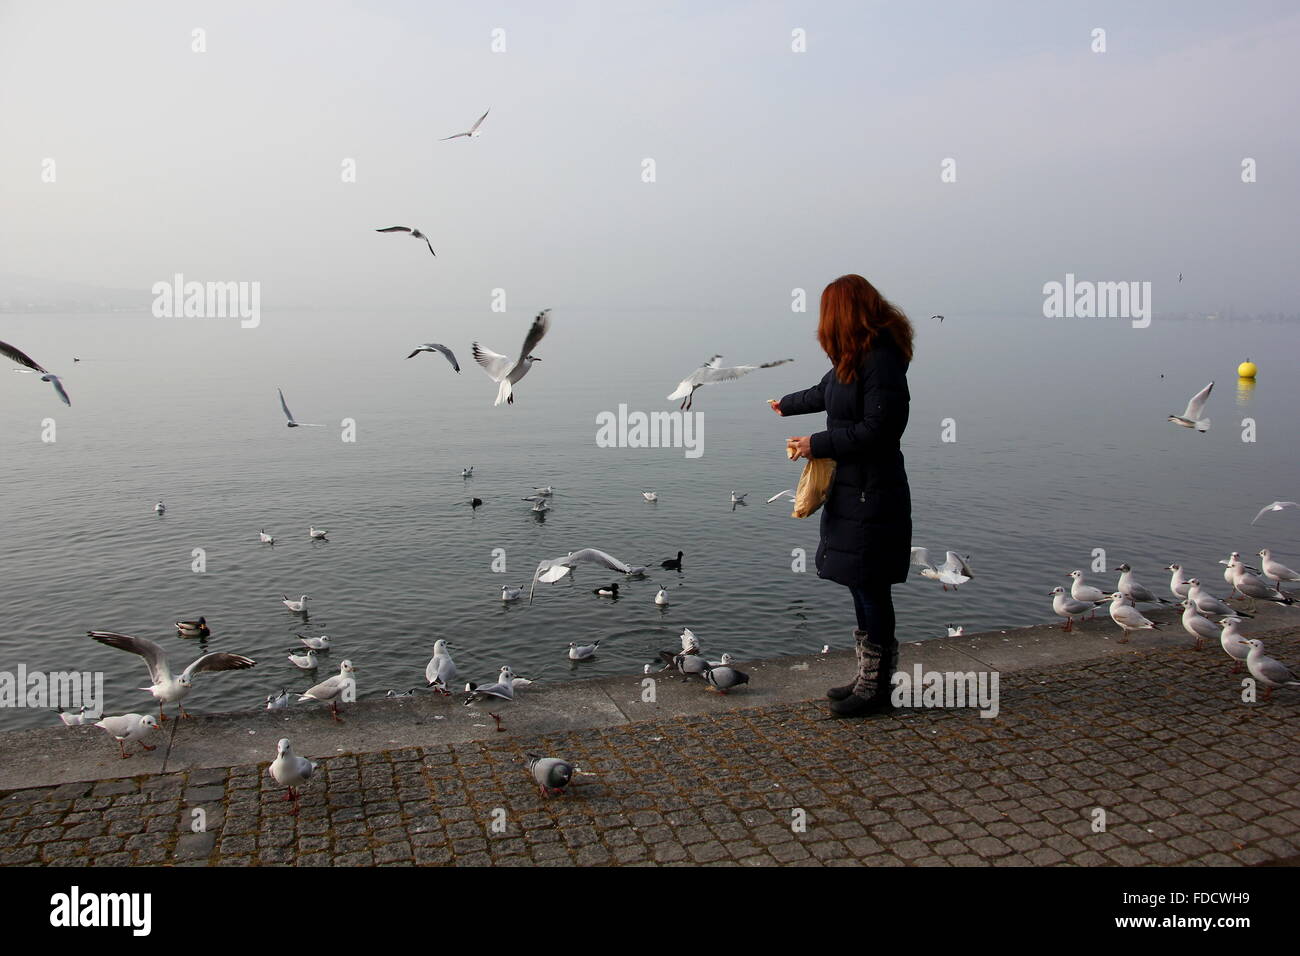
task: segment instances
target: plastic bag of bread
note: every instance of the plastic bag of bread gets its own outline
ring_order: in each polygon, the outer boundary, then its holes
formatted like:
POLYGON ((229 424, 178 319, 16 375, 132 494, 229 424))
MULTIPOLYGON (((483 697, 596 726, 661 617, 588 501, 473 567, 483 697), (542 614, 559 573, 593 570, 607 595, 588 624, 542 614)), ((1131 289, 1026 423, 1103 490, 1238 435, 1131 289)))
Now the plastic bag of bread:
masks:
MULTIPOLYGON (((795 518, 805 518, 814 514, 821 508, 828 496, 834 478, 836 462, 832 459, 807 459, 796 488, 794 506, 791 516, 795 518)), ((791 445, 787 447, 787 455, 794 460, 795 448, 791 445)))

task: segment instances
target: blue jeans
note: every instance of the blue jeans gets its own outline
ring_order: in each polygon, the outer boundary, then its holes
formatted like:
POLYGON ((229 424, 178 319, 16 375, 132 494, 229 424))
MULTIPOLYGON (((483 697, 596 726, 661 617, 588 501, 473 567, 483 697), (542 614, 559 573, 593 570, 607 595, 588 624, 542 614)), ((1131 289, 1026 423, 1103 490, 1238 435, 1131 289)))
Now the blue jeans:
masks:
POLYGON ((858 628, 867 632, 872 642, 889 650, 897 646, 895 635, 895 614, 892 602, 891 585, 886 584, 869 588, 849 587, 853 598, 858 628))

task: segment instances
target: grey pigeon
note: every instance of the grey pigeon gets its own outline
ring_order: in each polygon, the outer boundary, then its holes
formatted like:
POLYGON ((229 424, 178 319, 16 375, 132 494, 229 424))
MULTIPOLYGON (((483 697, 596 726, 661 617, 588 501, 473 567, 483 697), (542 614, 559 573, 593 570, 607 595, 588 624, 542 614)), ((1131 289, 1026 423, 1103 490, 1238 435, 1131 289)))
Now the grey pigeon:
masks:
POLYGON ((553 757, 544 757, 530 752, 527 756, 527 767, 544 794, 549 797, 553 793, 562 793, 577 771, 574 765, 562 759, 553 757))
POLYGON ((703 673, 704 680, 713 688, 724 695, 731 689, 749 682, 749 676, 743 672, 729 665, 709 666, 703 673))

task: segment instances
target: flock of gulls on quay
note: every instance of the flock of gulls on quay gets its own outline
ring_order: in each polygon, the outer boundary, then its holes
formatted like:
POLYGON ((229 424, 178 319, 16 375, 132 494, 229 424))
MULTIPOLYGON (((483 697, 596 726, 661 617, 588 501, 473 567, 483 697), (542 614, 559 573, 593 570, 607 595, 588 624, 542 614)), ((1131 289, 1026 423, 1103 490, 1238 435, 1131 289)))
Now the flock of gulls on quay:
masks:
MULTIPOLYGON (((1073 630, 1074 618, 1091 617, 1105 603, 1126 644, 1132 631, 1161 629, 1164 625, 1147 619, 1136 607, 1145 603, 1182 606, 1182 625, 1199 647, 1216 636, 1238 672, 1243 664, 1265 688, 1264 700, 1278 687, 1300 686, 1300 679, 1282 663, 1264 655, 1263 642, 1242 636, 1237 629, 1252 612, 1229 605, 1231 599, 1295 606, 1295 598, 1282 590, 1282 584, 1300 582, 1300 574, 1273 559, 1270 549, 1259 550, 1260 568, 1245 565, 1236 551, 1225 562, 1224 580, 1233 590, 1226 600, 1217 597, 1178 564, 1169 564, 1171 602, 1138 584, 1129 565, 1121 563, 1116 588, 1109 593, 1085 583, 1083 571, 1072 571, 1070 589, 1058 586, 1051 592, 1053 613, 1066 619, 1065 631, 1073 630)), ((145 752, 157 749, 145 740, 167 720, 164 705, 175 704, 180 718, 188 718, 183 703, 199 673, 252 669, 257 662, 247 656, 225 652, 204 653, 176 674, 165 650, 151 639, 108 631, 87 631, 96 642, 143 657, 151 683, 143 689, 158 702, 159 715, 132 713, 116 716, 58 713, 65 725, 93 724, 117 741, 122 759, 130 757, 126 743, 138 743, 145 752)), ((671 670, 722 695, 750 681, 728 652, 711 661, 691 628, 683 628, 679 648, 659 652, 658 666, 645 664, 645 674, 671 670)), ((474 359, 498 387, 494 406, 514 404, 516 388, 540 358, 533 354, 551 327, 551 309, 543 309, 534 319, 515 358, 492 351, 476 341, 470 345, 474 359)), ((630 580, 644 579, 648 571, 592 547, 539 562, 527 592, 532 604, 538 583, 557 583, 585 564, 616 572, 630 580)), ((758 364, 723 367, 716 353, 685 377, 667 397, 689 411, 699 389, 793 361, 788 358, 758 364)), ((298 813, 299 789, 312 778, 319 765, 294 753, 290 739, 280 739, 269 771, 298 813)), ((332 719, 340 722, 339 704, 356 701, 356 666, 345 658, 336 673, 296 696, 296 701, 329 705, 332 719)), ((911 559, 922 577, 955 589, 975 578, 967 556, 948 550, 941 565, 933 563, 926 548, 912 548, 911 559)), ((461 693, 466 707, 480 701, 498 707, 534 683, 505 665, 491 683, 466 682, 461 693)), ((563 792, 581 770, 561 758, 527 754, 526 769, 545 796, 563 792)), ((423 672, 428 691, 448 698, 462 677, 445 639, 438 639, 423 672)), ((18 364, 17 372, 38 373, 66 406, 72 403, 61 379, 13 345, 0 341, 0 353, 18 364)), ((329 636, 299 636, 302 647, 287 654, 289 665, 312 672, 332 649, 329 636)), ((1211 426, 1205 410, 1214 382, 1192 396, 1183 414, 1167 416, 1169 421, 1204 434, 1211 426)), ((413 348, 407 359, 426 353, 440 353, 458 375, 462 369, 450 346, 428 341, 413 348)), ((175 623, 178 637, 206 639, 212 634, 205 617, 175 623)), ((425 243, 432 257, 437 257, 430 236, 417 227, 397 225, 375 229, 382 234, 401 234, 425 243)), ((586 644, 568 643, 569 661, 590 661, 599 653, 601 640, 586 644)), ((548 485, 523 498, 540 514, 548 510, 554 489, 548 485)), ((267 711, 289 708, 296 695, 283 688, 264 699, 267 711)), ((288 428, 325 426, 296 420, 282 390, 276 388, 288 428)), ((490 111, 485 111, 469 129, 442 139, 478 139, 490 111)), ((307 616, 308 594, 295 599, 285 594, 281 603, 291 613, 307 616)), ((1252 525, 1267 513, 1300 507, 1295 501, 1276 501, 1260 510, 1252 525)), ((618 599, 621 586, 616 581, 593 590, 598 598, 618 599)), ((501 601, 522 602, 525 588, 502 586, 501 601)), ((681 572, 685 554, 661 561, 660 569, 681 572)), ((765 500, 769 503, 795 500, 794 489, 783 489, 765 500)), ((748 493, 731 491, 731 510, 745 506, 748 493)), ((653 602, 661 608, 670 604, 667 588, 659 586, 653 602)), ((328 531, 310 526, 309 539, 324 541, 328 531)), ((274 546, 275 537, 260 528, 259 542, 274 546)), ((948 624, 948 637, 962 637, 965 628, 948 624)), ((413 690, 387 692, 388 699, 413 696, 413 690)), ((658 502, 658 491, 643 491, 644 502, 658 502)), ((499 715, 489 711, 498 731, 505 731, 499 715)), ((161 500, 152 509, 161 517, 167 508, 161 500)), ((473 465, 461 470, 463 479, 473 478, 473 465)), ((474 509, 484 504, 477 496, 469 502, 474 509)), ((944 314, 929 317, 943 323, 944 314)))

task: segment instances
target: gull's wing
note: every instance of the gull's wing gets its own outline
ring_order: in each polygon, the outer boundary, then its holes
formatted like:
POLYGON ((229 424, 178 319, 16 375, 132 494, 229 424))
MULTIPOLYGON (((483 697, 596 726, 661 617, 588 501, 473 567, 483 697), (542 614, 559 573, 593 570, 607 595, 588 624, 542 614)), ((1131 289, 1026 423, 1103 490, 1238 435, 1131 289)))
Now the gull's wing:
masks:
POLYGON ((1207 400, 1213 387, 1214 383, 1212 382, 1199 392, 1190 400, 1182 417, 1192 421, 1198 421, 1202 419, 1205 406, 1207 400))
POLYGON ((283 411, 289 421, 294 421, 293 416, 288 406, 282 391, 281 389, 277 388, 283 411))
POLYGON ((952 551, 947 551, 944 569, 959 573, 973 579, 973 575, 965 559, 960 555, 952 551))
MULTIPOLYGON (((1277 501, 1261 509, 1251 523, 1254 524, 1265 514, 1271 511, 1275 511, 1282 510, 1288 507, 1300 507, 1300 503, 1287 501, 1277 501)), ((1221 561, 1220 563, 1226 563, 1221 561)))
POLYGON ((30 369, 46 374, 46 370, 23 352, 17 348, 4 342, 0 341, 0 353, 14 361, 30 369))
POLYGON ((499 382, 509 371, 513 364, 509 358, 479 345, 476 341, 472 346, 472 352, 475 359, 493 380, 499 382))
POLYGON ((463 133, 454 134, 451 136, 441 138, 441 141, 444 141, 456 138, 465 137, 471 135, 467 132, 461 132, 463 133))
POLYGON ((205 654, 193 662, 182 672, 182 677, 192 677, 200 672, 248 669, 255 665, 255 661, 242 655, 220 652, 205 654))
POLYGON ((1135 607, 1128 605, 1112 606, 1111 616, 1118 622, 1131 628, 1137 628, 1150 623, 1135 607))
POLYGON ((488 115, 490 108, 472 125, 469 131, 471 134, 477 131, 488 115))
POLYGON ((1270 657, 1261 657, 1256 664, 1256 668, 1270 680, 1278 684, 1284 684, 1295 682, 1297 678, 1286 665, 1279 661, 1270 657))
POLYGON ((340 674, 336 674, 303 692, 301 697, 309 697, 319 700, 328 699, 338 693, 341 683, 347 679, 340 674))
POLYGON ((396 232, 411 233, 412 231, 411 227, 401 226, 394 226, 390 227, 380 228, 374 230, 381 233, 391 233, 396 232))
POLYGON ((928 556, 928 550, 923 547, 912 547, 910 554, 911 563, 918 566, 934 568, 928 556))
POLYGON ((446 346, 436 343, 426 343, 421 346, 413 350, 407 357, 408 359, 414 357, 423 351, 437 351, 444 355, 458 374, 461 370, 453 352, 446 346))
POLYGON ((423 238, 425 238, 426 243, 432 255, 436 258, 436 253, 433 249, 430 241, 427 235, 422 235, 423 238))
POLYGON ((702 367, 713 368, 717 368, 720 364, 720 360, 723 356, 720 354, 716 354, 711 356, 702 367))
POLYGON ((58 395, 65 405, 71 406, 70 399, 62 384, 61 379, 56 375, 48 373, 42 376, 42 380, 50 382, 58 395))
POLYGON ((609 569, 627 573, 631 570, 629 565, 607 553, 596 549, 584 549, 570 553, 563 561, 569 567, 582 562, 599 564, 609 569))
POLYGON ((524 341, 518 362, 522 361, 528 357, 548 331, 550 322, 549 315, 550 309, 543 309, 535 318, 524 341))
POLYGON ((780 492, 767 499, 767 503, 771 503, 784 496, 788 496, 793 500, 795 496, 793 489, 788 489, 780 492))
POLYGON ((86 632, 96 641, 109 646, 142 656, 148 666, 153 683, 163 683, 171 679, 171 674, 166 654, 162 647, 149 639, 112 632, 97 631, 86 632))
POLYGON ((695 380, 694 384, 711 384, 735 379, 757 369, 770 368, 793 361, 793 359, 782 359, 771 362, 763 363, 759 365, 745 365, 725 368, 721 368, 714 365, 707 365, 696 371, 691 377, 695 380))

